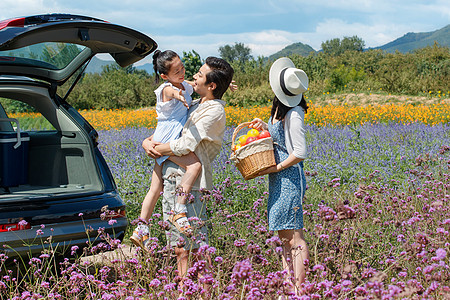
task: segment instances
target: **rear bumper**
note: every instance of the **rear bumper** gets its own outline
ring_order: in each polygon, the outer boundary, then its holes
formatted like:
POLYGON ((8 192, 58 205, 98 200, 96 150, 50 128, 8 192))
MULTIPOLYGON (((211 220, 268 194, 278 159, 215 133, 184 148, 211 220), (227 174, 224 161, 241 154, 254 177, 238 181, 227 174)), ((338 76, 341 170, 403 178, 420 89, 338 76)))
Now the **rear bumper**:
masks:
POLYGON ((40 226, 33 226, 31 229, 5 232, 0 235, 0 251, 4 252, 9 258, 18 257, 20 256, 25 258, 38 255, 48 250, 59 255, 63 255, 70 256, 71 252, 73 246, 78 246, 79 251, 86 247, 92 246, 101 242, 108 243, 107 239, 123 239, 128 222, 126 217, 112 219, 114 224, 109 225, 108 220, 94 219, 75 221, 52 224, 46 224, 44 228, 40 226))

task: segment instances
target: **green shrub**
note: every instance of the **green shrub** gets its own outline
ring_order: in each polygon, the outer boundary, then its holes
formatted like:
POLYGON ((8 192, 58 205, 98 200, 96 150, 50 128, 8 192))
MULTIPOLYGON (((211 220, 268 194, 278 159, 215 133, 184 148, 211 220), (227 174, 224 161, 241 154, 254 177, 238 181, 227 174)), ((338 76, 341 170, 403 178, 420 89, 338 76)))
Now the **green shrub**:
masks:
POLYGON ((365 77, 365 73, 363 69, 357 70, 353 67, 348 67, 342 64, 333 70, 330 75, 330 79, 328 82, 329 85, 326 90, 332 92, 342 90, 351 82, 357 82, 363 80, 365 77))
POLYGON ((101 74, 86 74, 80 83, 79 82, 68 98, 69 103, 78 109, 108 109, 131 108, 136 108, 148 106, 154 106, 156 102, 156 98, 154 91, 157 87, 154 77, 142 72, 133 70, 130 72, 123 68, 106 66, 101 74))
MULTIPOLYGON (((350 51, 334 56, 321 52, 304 56, 294 54, 289 56, 297 68, 303 69, 309 76, 309 90, 306 95, 311 98, 321 96, 326 92, 362 92, 382 90, 384 93, 413 95, 420 95, 424 93, 441 91, 447 94, 449 89, 450 75, 450 52, 449 47, 443 47, 436 44, 407 54, 399 53, 387 53, 381 50, 369 50, 364 52, 350 51)), ((67 101, 79 109, 97 109, 134 108, 150 106, 154 106, 156 101, 154 91, 158 86, 154 81, 154 76, 131 68, 124 69, 116 66, 106 68, 101 74, 86 74, 72 93, 67 101)), ((243 62, 232 62, 235 72, 234 79, 239 88, 235 93, 227 92, 223 98, 231 105, 240 106, 250 106, 266 104, 273 96, 269 83, 269 72, 272 61, 261 57, 243 62)), ((202 61, 196 51, 185 53, 183 59, 187 68, 186 78, 190 79, 202 61)))
POLYGON ((228 92, 224 95, 223 100, 225 100, 229 105, 243 107, 258 105, 266 105, 272 102, 273 95, 274 95, 270 87, 269 83, 261 85, 252 87, 253 86, 248 86, 244 88, 240 87, 237 91, 233 92, 228 92))
POLYGON ((7 113, 20 113, 31 112, 35 112, 35 109, 31 106, 25 103, 15 100, 13 100, 5 98, 0 98, 0 102, 3 107, 7 113))

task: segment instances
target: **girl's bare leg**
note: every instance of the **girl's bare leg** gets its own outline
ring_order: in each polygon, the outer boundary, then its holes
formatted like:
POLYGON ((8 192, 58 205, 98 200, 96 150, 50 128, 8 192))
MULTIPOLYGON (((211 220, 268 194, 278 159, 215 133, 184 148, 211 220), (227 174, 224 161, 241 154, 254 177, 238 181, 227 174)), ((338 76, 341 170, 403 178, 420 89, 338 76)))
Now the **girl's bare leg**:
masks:
POLYGON ((174 206, 173 211, 175 215, 181 214, 181 217, 178 216, 174 219, 182 230, 191 228, 186 214, 187 210, 186 203, 193 186, 199 175, 201 171, 202 166, 196 154, 192 152, 188 154, 180 157, 176 156, 170 156, 169 159, 176 164, 185 169, 185 173, 181 179, 180 188, 178 192, 177 201, 174 206))
POLYGON ((163 190, 162 170, 162 166, 156 163, 153 170, 151 184, 150 188, 143 201, 141 211, 140 218, 146 221, 150 219, 153 213, 156 204, 163 190))
MULTIPOLYGON (((155 162, 155 165, 153 170, 152 177, 151 186, 143 201, 140 215, 140 219, 148 222, 152 215, 154 208, 159 197, 163 189, 162 184, 163 184, 162 177, 162 167, 155 162)), ((146 242, 149 238, 149 229, 147 224, 138 224, 130 238, 133 244, 144 249, 146 242)))
POLYGON ((292 278, 293 280, 288 279, 288 281, 292 283, 294 287, 296 295, 301 294, 301 284, 305 281, 306 277, 306 271, 307 267, 304 262, 307 260, 309 261, 309 251, 306 242, 304 238, 302 229, 295 230, 282 230, 278 231, 279 238, 280 238, 283 244, 283 253, 282 257, 284 269, 288 271, 288 278, 292 278))
POLYGON ((179 198, 178 196, 177 202, 182 204, 186 204, 187 200, 187 196, 191 191, 194 184, 196 180, 200 174, 202 166, 197 156, 192 151, 188 154, 183 156, 170 156, 169 159, 176 164, 185 169, 185 173, 182 178, 180 186, 181 190, 181 194, 179 198))

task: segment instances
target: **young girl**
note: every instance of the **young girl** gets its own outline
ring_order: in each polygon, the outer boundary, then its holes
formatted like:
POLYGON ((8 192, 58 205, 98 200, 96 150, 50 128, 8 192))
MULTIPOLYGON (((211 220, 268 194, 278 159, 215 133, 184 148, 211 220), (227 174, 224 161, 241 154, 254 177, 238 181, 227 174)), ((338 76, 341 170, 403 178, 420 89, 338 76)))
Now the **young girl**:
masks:
MULTIPOLYGON (((187 118, 188 109, 192 101, 191 95, 193 92, 193 83, 185 80, 185 68, 180 58, 174 51, 168 50, 162 52, 158 50, 153 54, 153 62, 155 73, 160 75, 166 81, 155 90, 157 102, 156 108, 158 123, 153 136, 154 140, 162 143, 166 143, 179 137, 187 118)), ((188 154, 180 157, 176 156, 164 156, 157 159, 156 160, 152 176, 151 186, 143 202, 140 217, 143 220, 148 221, 152 214, 157 201, 163 189, 162 172, 162 165, 165 160, 168 159, 185 169, 185 173, 182 178, 177 198, 177 203, 175 203, 169 220, 181 233, 190 234, 191 228, 187 216, 186 199, 201 171, 202 166, 194 151, 188 154)), ((145 243, 148 239, 149 235, 148 225, 139 224, 130 239, 135 245, 144 249, 145 243)))

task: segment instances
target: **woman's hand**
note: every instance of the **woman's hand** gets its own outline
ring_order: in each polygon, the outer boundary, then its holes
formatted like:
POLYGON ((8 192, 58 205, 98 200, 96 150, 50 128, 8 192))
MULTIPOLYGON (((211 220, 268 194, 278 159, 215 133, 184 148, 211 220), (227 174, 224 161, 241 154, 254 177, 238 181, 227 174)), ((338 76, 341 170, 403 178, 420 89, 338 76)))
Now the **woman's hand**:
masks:
POLYGON ((153 141, 152 136, 147 138, 142 142, 142 147, 143 147, 147 155, 155 159, 160 157, 162 156, 155 148, 156 146, 161 144, 161 143, 153 141))
POLYGON ((276 165, 274 166, 273 166, 259 172, 258 175, 259 176, 268 175, 266 174, 274 173, 279 171, 277 167, 279 166, 276 165))
POLYGON ((295 157, 296 156, 290 155, 287 160, 285 160, 282 162, 281 162, 274 166, 268 168, 258 173, 258 176, 260 176, 272 173, 279 172, 289 167, 298 163, 303 160, 295 157))
POLYGON ((267 124, 260 119, 258 118, 256 118, 252 120, 248 126, 249 128, 253 128, 259 130, 259 131, 263 130, 267 130, 267 124))

